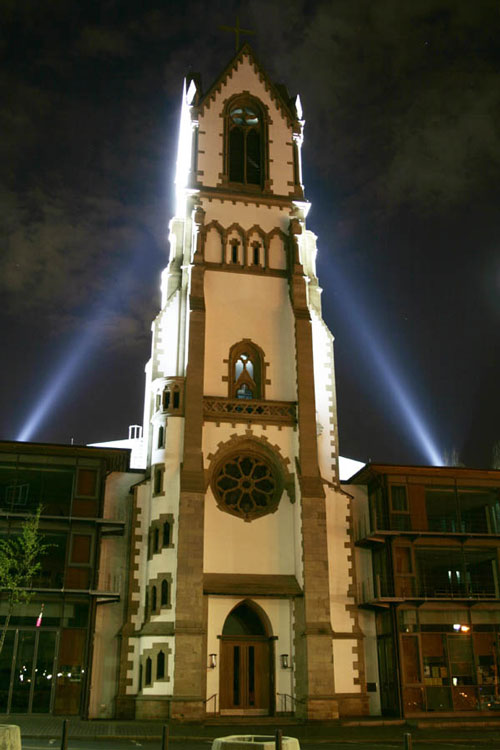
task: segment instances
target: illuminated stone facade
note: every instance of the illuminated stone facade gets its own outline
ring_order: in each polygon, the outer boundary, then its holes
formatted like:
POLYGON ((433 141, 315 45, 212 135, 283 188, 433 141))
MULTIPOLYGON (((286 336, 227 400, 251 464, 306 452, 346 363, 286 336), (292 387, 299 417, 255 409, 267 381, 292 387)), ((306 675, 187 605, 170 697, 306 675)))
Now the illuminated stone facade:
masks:
POLYGON ((300 159, 304 125, 300 101, 272 83, 245 45, 209 90, 202 91, 196 75, 185 81, 176 178, 177 208, 170 225, 170 259, 162 277, 162 308, 153 323, 152 357, 146 368, 144 436, 148 459, 148 479, 136 488, 131 548, 127 622, 123 630, 117 716, 200 720, 212 713, 243 715, 285 713, 320 720, 367 712, 362 649, 354 600, 349 498, 339 487, 334 367, 332 337, 323 320, 315 267, 316 237, 305 227, 309 205, 304 197, 300 159))

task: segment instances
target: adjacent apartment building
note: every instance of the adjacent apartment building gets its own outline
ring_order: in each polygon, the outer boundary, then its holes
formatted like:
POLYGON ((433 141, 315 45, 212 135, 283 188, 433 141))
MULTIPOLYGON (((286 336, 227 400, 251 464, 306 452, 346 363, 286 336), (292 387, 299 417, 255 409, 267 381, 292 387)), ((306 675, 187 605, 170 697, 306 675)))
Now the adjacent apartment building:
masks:
MULTIPOLYGON (((68 715, 107 715, 113 710, 116 687, 117 658, 123 616, 123 592, 126 588, 128 571, 128 542, 132 502, 131 487, 144 476, 129 469, 129 451, 78 446, 9 442, 0 442, 0 536, 18 534, 27 516, 41 507, 40 530, 49 549, 41 559, 41 572, 33 581, 33 596, 30 602, 16 607, 10 620, 0 658, 0 713, 50 713, 68 715)), ((0 623, 5 622, 7 596, 4 592, 0 601, 0 623)))
POLYGON ((371 698, 371 711, 408 717, 429 714, 500 712, 499 671, 500 601, 499 577, 500 533, 500 471, 483 471, 464 468, 397 466, 368 464, 351 478, 346 488, 352 494, 356 552, 357 598, 364 637, 368 687, 371 698))

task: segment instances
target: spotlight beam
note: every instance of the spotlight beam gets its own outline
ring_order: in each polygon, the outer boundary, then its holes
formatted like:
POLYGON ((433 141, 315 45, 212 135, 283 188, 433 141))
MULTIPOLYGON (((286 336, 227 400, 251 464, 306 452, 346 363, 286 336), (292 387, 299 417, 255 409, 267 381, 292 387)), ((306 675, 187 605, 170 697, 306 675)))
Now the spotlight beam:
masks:
POLYGON ((329 258, 321 258, 330 268, 330 276, 336 285, 336 290, 341 298, 347 315, 357 330, 360 342, 370 353, 372 361, 385 384, 410 430, 412 437, 431 465, 438 466, 443 465, 443 459, 419 410, 411 394, 409 386, 404 383, 404 379, 398 370, 393 357, 387 347, 383 345, 375 329, 367 324, 368 316, 356 302, 360 295, 349 288, 341 274, 329 258))
POLYGON ((84 360, 88 360, 91 353, 98 345, 103 336, 106 329, 105 322, 112 317, 114 309, 118 307, 120 300, 129 298, 129 288, 136 278, 136 274, 144 261, 144 247, 136 249, 131 263, 118 278, 104 301, 100 300, 86 320, 91 321, 84 333, 78 333, 72 341, 68 353, 59 360, 58 364, 21 429, 17 438, 18 442, 31 440, 67 388, 69 383, 83 365, 84 360))
POLYGON ((24 424, 17 438, 18 441, 26 441, 30 440, 58 399, 83 359, 96 344, 99 336, 98 326, 94 323, 77 345, 73 344, 71 354, 63 358, 56 369, 56 374, 47 386, 40 396, 36 406, 24 424))

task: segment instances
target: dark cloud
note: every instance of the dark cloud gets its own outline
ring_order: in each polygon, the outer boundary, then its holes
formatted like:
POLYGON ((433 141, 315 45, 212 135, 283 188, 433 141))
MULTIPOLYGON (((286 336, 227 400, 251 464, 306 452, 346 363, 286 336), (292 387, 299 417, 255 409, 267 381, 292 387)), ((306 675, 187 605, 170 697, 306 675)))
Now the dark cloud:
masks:
MULTIPOLYGON (((277 74, 302 92, 306 112, 309 158, 335 181, 342 180, 345 198, 355 195, 392 210, 402 203, 415 202, 429 210, 438 203, 459 203, 498 173, 500 147, 499 138, 500 81, 494 29, 500 25, 497 3, 480 3, 465 10, 463 3, 447 2, 399 3, 388 1, 375 3, 335 3, 318 3, 306 17, 295 4, 282 11, 282 3, 265 3, 271 21, 264 33, 264 47, 275 47, 275 29, 281 26, 284 31, 272 60, 277 74)), ((252 3, 252 12, 256 26, 265 4, 252 3)))
POLYGON ((131 56, 133 52, 126 33, 109 28, 104 28, 100 26, 86 26, 82 31, 75 48, 78 53, 84 56, 100 58, 125 58, 131 56))

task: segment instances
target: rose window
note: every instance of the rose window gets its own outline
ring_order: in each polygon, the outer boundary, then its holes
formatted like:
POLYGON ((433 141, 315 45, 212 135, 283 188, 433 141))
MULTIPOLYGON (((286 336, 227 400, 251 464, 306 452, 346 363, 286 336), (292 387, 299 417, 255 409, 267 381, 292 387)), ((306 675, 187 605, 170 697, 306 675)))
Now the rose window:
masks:
POLYGON ((232 514, 243 518, 247 521, 274 511, 278 505, 280 493, 279 481, 273 468, 263 457, 252 455, 241 455, 226 460, 217 471, 212 485, 220 508, 232 514))

